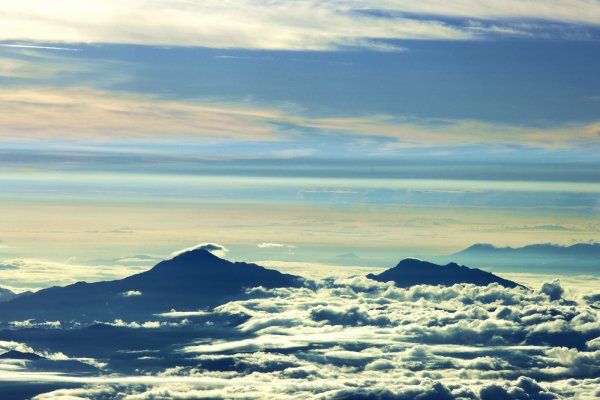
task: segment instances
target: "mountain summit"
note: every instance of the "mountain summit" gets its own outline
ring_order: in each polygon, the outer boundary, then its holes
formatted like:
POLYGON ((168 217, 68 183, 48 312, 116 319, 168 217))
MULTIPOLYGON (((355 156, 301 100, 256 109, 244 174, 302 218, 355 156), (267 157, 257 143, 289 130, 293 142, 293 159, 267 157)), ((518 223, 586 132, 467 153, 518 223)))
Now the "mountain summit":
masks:
POLYGON ((367 278, 382 282, 393 281, 398 287, 408 287, 419 284, 451 286, 458 283, 469 283, 481 286, 486 286, 491 283, 497 283, 505 287, 512 288, 519 286, 517 283, 499 277, 491 273, 479 269, 462 266, 452 262, 446 265, 439 265, 411 258, 408 258, 403 260, 395 267, 389 269, 377 275, 371 274, 367 275, 367 278))
POLYGON ((302 278, 252 264, 224 260, 203 249, 198 249, 179 254, 170 260, 162 261, 150 270, 119 280, 92 283, 80 282, 64 287, 53 287, 0 304, 0 320, 4 321, 34 319, 38 320, 85 321, 124 319, 138 319, 174 309, 181 310, 196 310, 200 308, 216 306, 243 294, 245 288, 261 286, 268 288, 281 287, 297 287, 303 284, 302 278))

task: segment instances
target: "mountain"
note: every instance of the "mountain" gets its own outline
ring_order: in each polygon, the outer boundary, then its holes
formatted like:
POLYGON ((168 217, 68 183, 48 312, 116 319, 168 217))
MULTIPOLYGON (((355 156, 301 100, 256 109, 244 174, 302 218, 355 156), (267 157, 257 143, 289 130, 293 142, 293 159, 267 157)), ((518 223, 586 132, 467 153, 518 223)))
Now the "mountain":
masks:
POLYGON ((44 358, 34 353, 26 352, 22 352, 14 350, 10 350, 2 354, 0 354, 0 359, 10 359, 31 360, 39 360, 44 358))
POLYGON ((370 258, 364 258, 355 254, 351 252, 340 254, 333 257, 320 260, 320 262, 327 264, 339 265, 346 266, 380 266, 381 262, 378 260, 370 258))
POLYGON ((486 286, 491 283, 497 283, 505 287, 512 288, 519 286, 517 283, 499 277, 491 273, 474 268, 459 265, 455 263, 450 263, 444 266, 416 259, 409 258, 403 260, 395 267, 389 269, 377 275, 371 274, 367 275, 367 278, 382 282, 393 281, 398 287, 409 287, 417 284, 450 286, 459 283, 470 283, 481 286, 486 286))
POLYGON ((569 246, 564 246, 552 244, 534 244, 522 247, 515 248, 509 247, 497 247, 491 244, 475 244, 466 249, 450 256, 479 255, 503 255, 532 256, 536 257, 543 256, 575 257, 592 258, 598 259, 600 256, 600 243, 579 243, 569 246))
POLYGON ((264 268, 257 265, 224 260, 203 249, 198 249, 183 253, 169 260, 163 261, 147 271, 120 280, 91 283, 80 282, 64 287, 51 287, 26 296, 22 296, 0 304, 0 321, 6 322, 10 321, 32 319, 40 321, 76 321, 80 322, 109 321, 119 318, 129 320, 138 320, 173 309, 184 311, 216 306, 243 294, 245 288, 261 286, 269 288, 278 287, 300 287, 304 281, 299 277, 264 268))
POLYGON ((0 302, 2 302, 10 300, 18 296, 19 295, 15 293, 8 289, 0 287, 0 302))
POLYGON ((538 272, 559 272, 565 274, 600 274, 600 243, 580 243, 569 246, 563 246, 552 244, 535 244, 517 248, 507 247, 499 247, 489 244, 475 244, 466 249, 450 255, 436 258, 440 262, 447 262, 451 260, 469 265, 493 267, 508 270, 522 271, 527 268, 538 272))

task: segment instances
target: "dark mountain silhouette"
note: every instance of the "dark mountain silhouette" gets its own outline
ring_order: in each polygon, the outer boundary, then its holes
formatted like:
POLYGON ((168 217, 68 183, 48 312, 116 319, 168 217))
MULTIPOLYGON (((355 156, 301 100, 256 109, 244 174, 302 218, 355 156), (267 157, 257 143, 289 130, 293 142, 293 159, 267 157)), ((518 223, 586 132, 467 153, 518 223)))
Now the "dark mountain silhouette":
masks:
POLYGON ((0 287, 0 302, 7 301, 19 296, 19 295, 15 293, 8 289, 0 287))
POLYGON ((39 360, 45 358, 34 353, 15 351, 17 350, 11 350, 1 354, 0 355, 0 359, 11 359, 32 360, 39 360))
POLYGON ((497 283, 505 287, 513 288, 520 285, 514 282, 499 277, 491 273, 478 269, 471 268, 452 263, 443 266, 420 260, 408 258, 401 261, 397 266, 387 270, 377 275, 371 274, 367 275, 367 278, 382 282, 393 281, 398 287, 408 287, 419 284, 452 286, 457 283, 470 283, 481 286, 486 286, 491 283, 497 283))
POLYGON ((534 244, 518 248, 506 247, 499 247, 489 244, 475 244, 468 248, 448 256, 436 258, 436 261, 445 262, 454 261, 476 266, 485 266, 499 268, 506 270, 517 270, 521 272, 525 269, 532 269, 538 272, 554 272, 578 274, 600 274, 600 243, 581 243, 568 246, 564 246, 552 244, 534 244))
POLYGON ((40 321, 54 320, 87 322, 100 321, 111 321, 117 318, 138 320, 173 309, 183 311, 215 306, 242 294, 245 288, 261 286, 269 288, 278 287, 298 287, 304 283, 300 277, 282 273, 253 264, 233 262, 222 259, 203 249, 198 249, 183 253, 169 260, 161 262, 149 270, 120 280, 91 283, 80 282, 64 287, 51 287, 26 296, 22 296, 0 304, 0 321, 5 322, 16 320, 34 319, 40 321))

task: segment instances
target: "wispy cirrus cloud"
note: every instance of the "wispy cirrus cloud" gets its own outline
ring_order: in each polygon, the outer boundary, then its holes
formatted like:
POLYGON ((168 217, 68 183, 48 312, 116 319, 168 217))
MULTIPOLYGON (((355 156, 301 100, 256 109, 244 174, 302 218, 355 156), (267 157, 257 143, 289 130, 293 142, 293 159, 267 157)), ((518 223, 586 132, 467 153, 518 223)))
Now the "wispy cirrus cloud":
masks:
POLYGON ((21 2, 10 2, 0 9, 3 16, 0 38, 7 40, 28 39, 38 41, 63 42, 102 42, 159 45, 168 45, 281 50, 328 50, 341 47, 373 47, 379 50, 396 50, 396 47, 375 41, 383 39, 465 39, 472 36, 469 32, 449 26, 441 21, 403 18, 380 18, 372 15, 355 13, 356 9, 350 5, 337 2, 300 1, 296 2, 277 1, 266 4, 262 1, 244 0, 226 3, 215 1, 193 2, 182 0, 173 2, 157 1, 151 3, 137 1, 124 3, 114 0, 81 4, 71 0, 61 0, 50 5, 36 0, 21 2))
MULTIPOLYGON (((5 111, 0 116, 0 141, 16 143, 34 143, 41 140, 83 144, 99 144, 120 141, 154 144, 200 143, 204 146, 229 142, 274 142, 306 139, 310 145, 316 143, 304 132, 308 131, 352 141, 373 138, 386 138, 386 142, 377 144, 370 150, 374 154, 390 154, 407 148, 475 145, 514 146, 526 146, 543 149, 567 149, 578 146, 597 146, 600 122, 573 124, 548 128, 530 127, 473 120, 447 120, 409 119, 400 116, 376 115, 328 117, 308 116, 289 107, 277 107, 246 102, 230 103, 205 100, 174 100, 128 92, 114 92, 83 87, 58 88, 54 87, 13 87, 0 90, 0 107, 5 111)), ((282 148, 273 153, 282 157, 296 157, 316 154, 314 149, 299 149, 296 142, 289 148, 282 148)))
POLYGON ((83 87, 71 88, 40 88, 21 87, 0 90, 0 106, 4 111, 0 117, 2 127, 2 141, 33 141, 44 139, 105 142, 115 138, 151 140, 153 138, 168 142, 176 142, 180 139, 197 137, 234 138, 251 141, 275 140, 274 127, 267 125, 269 120, 278 118, 278 114, 267 110, 245 108, 233 106, 221 106, 189 102, 163 100, 152 97, 130 93, 116 93, 83 87))
MULTIPOLYGON (((600 21, 600 5, 597 1, 577 0, 572 1, 566 0, 521 1, 517 0, 495 0, 482 2, 475 0, 462 0, 450 2, 442 2, 434 0, 428 0, 415 2, 408 0, 388 0, 381 2, 376 2, 379 8, 391 11, 399 11, 420 14, 470 18, 483 19, 524 19, 557 21, 598 25, 600 21)), ((370 0, 360 2, 365 5, 372 4, 370 0)))
POLYGON ((0 59, 0 77, 9 78, 43 79, 68 69, 68 67, 52 65, 48 63, 44 64, 36 63, 26 60, 15 58, 4 57, 0 59))
POLYGON ((389 142, 379 148, 382 153, 397 151, 403 148, 420 147, 459 146, 471 144, 520 145, 550 149, 555 148, 568 148, 576 145, 597 143, 598 133, 600 129, 600 122, 573 124, 548 128, 522 126, 474 120, 429 120, 425 119, 417 120, 408 120, 401 117, 395 117, 387 115, 373 115, 360 117, 340 118, 321 118, 302 121, 304 125, 320 130, 334 132, 344 132, 365 137, 382 137, 395 139, 395 141, 389 142))
POLYGON ((70 51, 79 51, 75 48, 66 47, 48 46, 28 44, 5 43, 1 43, 0 46, 1 47, 20 49, 26 49, 47 50, 70 51))
POLYGON ((0 40, 30 40, 48 42, 102 42, 156 45, 169 45, 280 50, 328 50, 352 47, 368 48, 379 51, 396 51, 402 48, 385 40, 417 39, 454 40, 474 39, 487 35, 526 34, 537 29, 536 24, 511 26, 511 20, 544 20, 562 23, 598 25, 600 10, 598 3, 583 0, 506 1, 479 2, 474 0, 464 0, 452 3, 431 1, 420 2, 391 0, 383 2, 368 0, 356 2, 307 0, 290 2, 284 1, 265 2, 256 0, 239 0, 224 3, 217 1, 190 2, 185 0, 144 2, 140 1, 121 2, 116 0, 81 2, 70 0, 55 1, 51 4, 37 0, 4 2, 0 9, 2 20, 0 27, 0 40), (507 25, 472 25, 468 23, 471 19, 507 21, 507 25), (465 23, 451 24, 445 21, 448 17, 464 19, 465 23))

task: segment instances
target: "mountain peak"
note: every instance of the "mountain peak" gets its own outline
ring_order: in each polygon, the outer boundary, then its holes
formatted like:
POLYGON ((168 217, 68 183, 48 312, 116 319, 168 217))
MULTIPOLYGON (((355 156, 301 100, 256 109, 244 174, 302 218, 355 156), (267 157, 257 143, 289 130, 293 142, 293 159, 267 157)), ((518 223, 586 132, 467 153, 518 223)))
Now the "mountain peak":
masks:
POLYGON ((232 263, 217 256, 207 249, 201 248, 193 249, 175 255, 170 259, 162 261, 152 268, 148 273, 158 273, 160 272, 173 273, 177 271, 181 272, 185 271, 189 272, 193 272, 194 270, 216 268, 233 264, 232 263))
POLYGON ((393 281, 398 287, 408 287, 420 284, 451 286, 458 283, 470 283, 481 286, 485 286, 491 283, 497 283, 503 286, 512 288, 513 287, 520 286, 514 282, 501 278, 491 273, 479 269, 466 267, 453 262, 446 265, 440 265, 412 258, 408 258, 400 261, 397 266, 387 270, 377 275, 371 274, 367 275, 368 278, 382 282, 393 281))
POLYGON ((255 264, 227 261, 216 256, 206 249, 191 249, 159 263, 151 269, 120 280, 91 283, 79 283, 63 287, 55 287, 42 290, 27 296, 19 297, 4 303, 0 303, 0 318, 7 320, 39 318, 49 318, 62 321, 87 319, 96 320, 113 320, 117 318, 138 318, 167 311, 171 309, 184 310, 194 310, 219 305, 245 294, 245 289, 260 286, 267 288, 284 287, 298 287, 303 285, 303 278, 259 266, 255 264), (126 295, 135 292, 136 296, 126 295))
POLYGON ((404 259, 399 262, 395 268, 421 268, 419 267, 430 265, 434 265, 432 263, 415 258, 413 258, 409 257, 404 259))
POLYGON ((186 258, 195 257, 193 258, 214 259, 222 259, 217 256, 209 250, 205 248, 195 248, 188 250, 184 251, 174 254, 171 260, 175 259, 186 258))
POLYGON ((497 249, 497 247, 492 244, 486 243, 477 243, 468 247, 465 251, 470 250, 490 250, 497 249))

